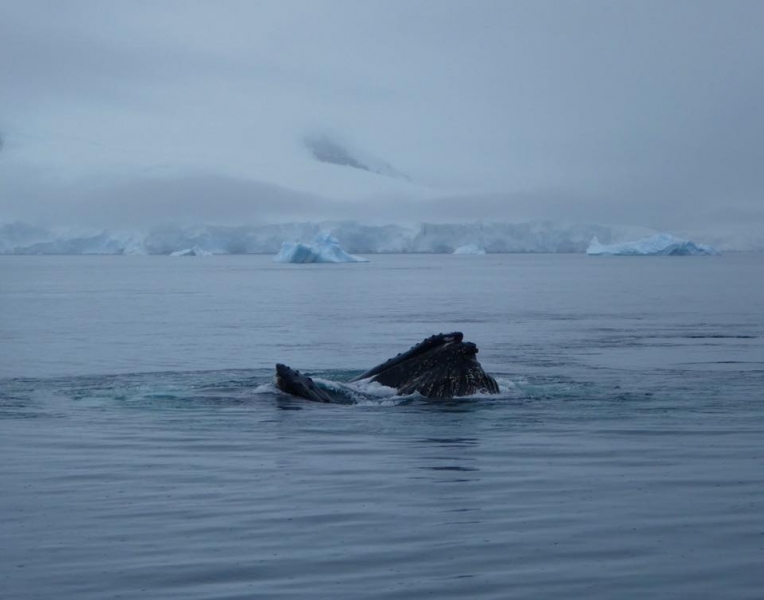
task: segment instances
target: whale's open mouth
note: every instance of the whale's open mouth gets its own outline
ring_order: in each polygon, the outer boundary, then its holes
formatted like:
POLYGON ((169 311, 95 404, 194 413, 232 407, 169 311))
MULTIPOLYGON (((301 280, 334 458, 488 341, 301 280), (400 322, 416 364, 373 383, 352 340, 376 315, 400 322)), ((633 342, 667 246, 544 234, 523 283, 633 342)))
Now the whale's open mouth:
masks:
MULTIPOLYGON (((397 390, 398 395, 417 393, 432 399, 444 399, 475 394, 479 392, 492 394, 499 393, 499 387, 494 378, 484 372, 476 357, 478 349, 473 342, 464 342, 462 332, 433 335, 396 356, 350 380, 350 382, 369 380, 397 390)), ((325 402, 332 401, 330 393, 326 390, 316 386, 312 379, 282 364, 276 364, 276 385, 284 391, 307 399, 325 402)))

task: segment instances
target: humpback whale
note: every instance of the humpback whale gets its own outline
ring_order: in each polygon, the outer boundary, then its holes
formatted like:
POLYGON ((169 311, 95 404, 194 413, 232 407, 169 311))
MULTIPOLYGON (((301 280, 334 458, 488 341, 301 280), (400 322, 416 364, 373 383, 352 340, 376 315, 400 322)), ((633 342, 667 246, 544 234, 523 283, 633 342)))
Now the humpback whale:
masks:
MULTIPOLYGON (((495 394, 500 392, 496 380, 485 372, 476 358, 479 348, 473 343, 464 341, 462 332, 432 335, 404 352, 351 379, 348 383, 368 380, 396 389, 398 395, 408 395, 416 392, 430 399, 447 399, 460 396, 466 396, 480 392, 495 394)), ((341 401, 328 389, 321 387, 309 377, 279 362, 276 366, 275 384, 280 390, 295 396, 318 402, 328 402, 341 401)))

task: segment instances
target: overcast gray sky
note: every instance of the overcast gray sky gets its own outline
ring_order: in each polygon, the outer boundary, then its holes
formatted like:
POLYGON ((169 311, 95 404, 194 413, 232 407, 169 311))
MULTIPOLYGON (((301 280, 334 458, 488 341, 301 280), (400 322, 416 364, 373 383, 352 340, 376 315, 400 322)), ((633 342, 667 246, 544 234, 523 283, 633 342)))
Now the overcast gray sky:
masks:
POLYGON ((173 220, 227 223, 346 217, 378 221, 567 219, 672 228, 764 227, 764 2, 757 0, 592 1, 298 0, 230 2, 0 1, 0 222, 21 218, 50 224, 130 226, 173 220), (303 144, 306 136, 326 135, 361 156, 389 163, 408 180, 315 161, 303 144))

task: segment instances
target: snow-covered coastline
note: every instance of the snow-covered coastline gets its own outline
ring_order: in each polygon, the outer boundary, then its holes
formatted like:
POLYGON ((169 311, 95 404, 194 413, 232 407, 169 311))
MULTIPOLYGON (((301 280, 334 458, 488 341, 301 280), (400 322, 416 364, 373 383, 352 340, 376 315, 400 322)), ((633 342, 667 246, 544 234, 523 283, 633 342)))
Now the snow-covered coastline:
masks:
MULTIPOLYGON (((605 247, 650 237, 658 232, 643 228, 581 223, 575 224, 562 224, 549 221, 537 221, 514 223, 481 223, 397 225, 369 225, 352 221, 229 226, 209 225, 186 226, 168 225, 157 226, 145 231, 108 231, 56 230, 19 223, 0 225, 0 254, 39 254, 43 255, 122 254, 168 255, 193 249, 199 254, 277 254, 285 240, 311 241, 323 231, 330 231, 344 251, 350 254, 418 253, 434 253, 453 254, 460 248, 481 249, 487 253, 583 253, 592 247, 591 240, 595 237, 605 247)), ((738 247, 729 241, 719 246, 716 238, 708 238, 715 248, 722 250, 764 250, 764 240, 743 241, 738 247)))

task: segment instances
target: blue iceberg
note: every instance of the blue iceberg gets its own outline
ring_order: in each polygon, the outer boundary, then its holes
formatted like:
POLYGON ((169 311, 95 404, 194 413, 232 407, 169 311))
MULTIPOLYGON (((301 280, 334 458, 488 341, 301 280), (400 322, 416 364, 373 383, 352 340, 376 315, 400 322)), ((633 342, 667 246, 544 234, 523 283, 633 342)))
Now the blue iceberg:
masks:
POLYGON ((338 240, 327 232, 320 232, 315 238, 312 245, 292 242, 284 242, 280 250, 273 260, 277 262, 290 263, 335 263, 368 262, 367 259, 346 253, 340 246, 338 240))

